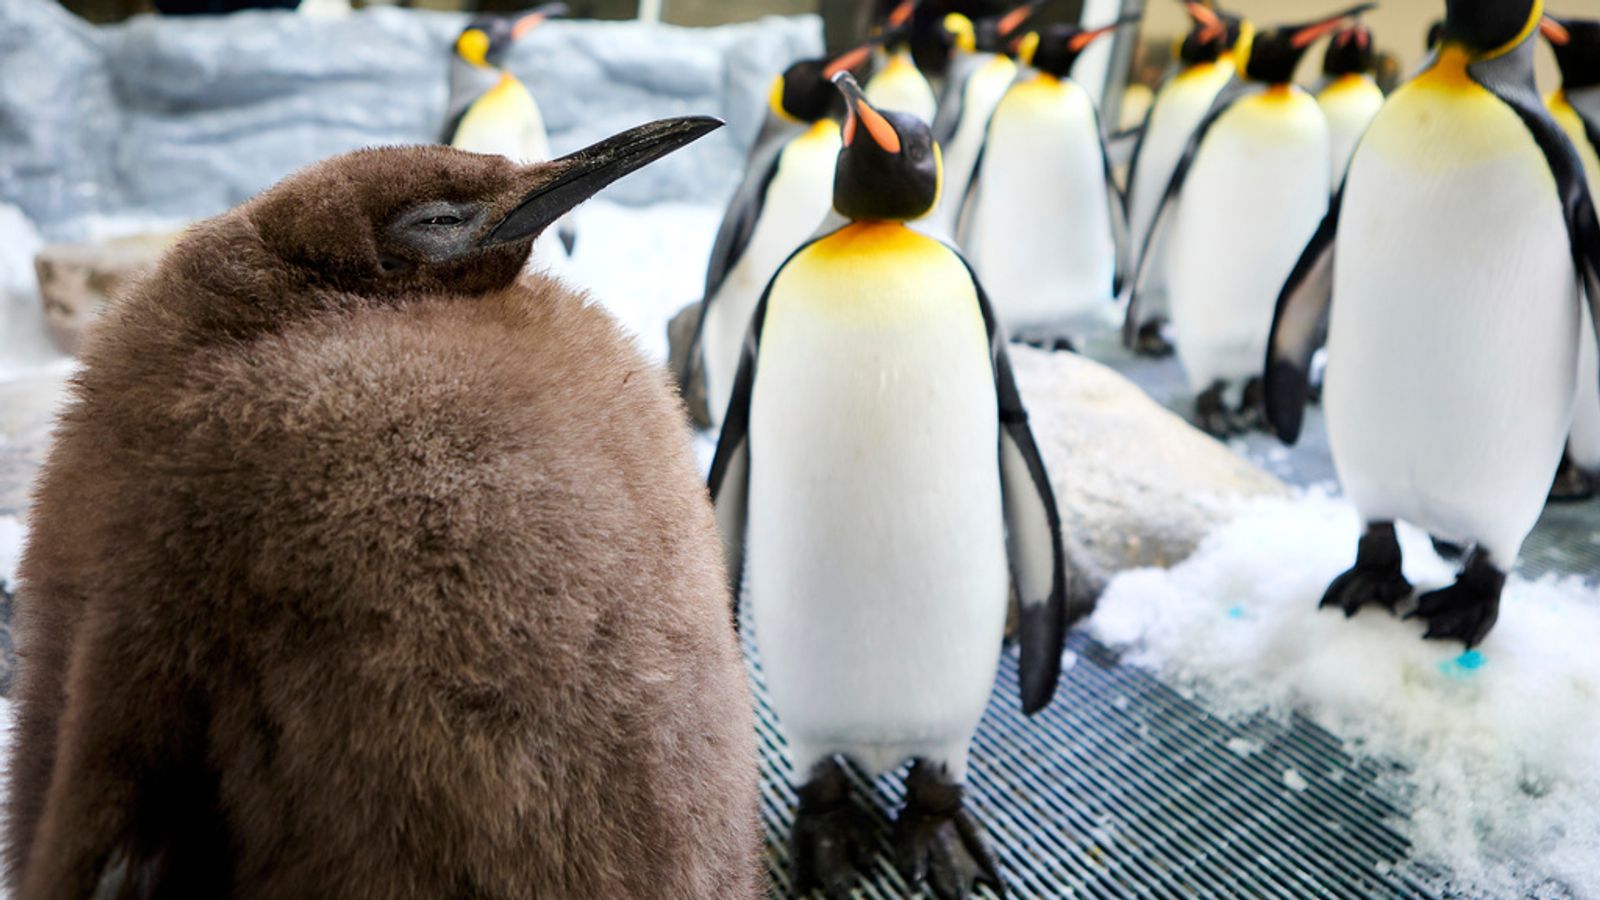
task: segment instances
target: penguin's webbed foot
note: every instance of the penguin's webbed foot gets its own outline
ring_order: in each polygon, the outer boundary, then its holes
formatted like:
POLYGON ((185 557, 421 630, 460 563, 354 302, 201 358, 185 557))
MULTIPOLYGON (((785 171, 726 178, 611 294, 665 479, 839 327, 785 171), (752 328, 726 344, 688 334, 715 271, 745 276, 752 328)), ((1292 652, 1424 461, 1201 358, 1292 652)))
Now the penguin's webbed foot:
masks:
POLYGON ((812 780, 798 790, 800 802, 791 837, 791 882, 797 896, 803 896, 818 888, 831 900, 849 897, 858 872, 866 866, 874 850, 873 829, 870 819, 850 798, 848 782, 841 766, 831 759, 815 768, 812 780))
POLYGON ((1573 503, 1586 501, 1595 497, 1600 488, 1600 475, 1590 474, 1574 463, 1570 456, 1564 456, 1549 495, 1549 501, 1557 503, 1573 503))
POLYGON ((1264 380, 1258 377, 1250 379, 1245 386, 1240 405, 1234 415, 1231 423, 1236 433, 1243 433, 1255 430, 1267 430, 1264 380))
POLYGON ((1469 648, 1476 646, 1485 638, 1497 620, 1501 595, 1507 576, 1491 563, 1487 554, 1479 547, 1473 551, 1456 582, 1452 586, 1422 594, 1414 610, 1407 613, 1406 618, 1425 618, 1429 624, 1423 638, 1429 640, 1460 640, 1469 648))
POLYGON ((1399 601, 1411 594, 1412 586, 1403 574, 1401 552, 1393 523, 1370 523, 1359 543, 1356 564, 1338 577, 1329 585, 1318 608, 1334 607, 1342 610, 1348 619, 1366 606, 1379 606, 1392 612, 1399 601))
POLYGON ((1133 351, 1136 355, 1154 358, 1164 358, 1172 356, 1175 351, 1175 346, 1162 335, 1163 322, 1156 320, 1145 323, 1139 328, 1133 342, 1133 351))
POLYGON ((1234 416, 1223 401, 1224 384, 1218 382, 1197 396, 1195 402, 1195 419, 1194 424, 1207 434, 1219 439, 1225 439, 1235 432, 1234 416))
POLYGON ((998 862, 983 835, 981 826, 962 806, 962 787, 943 778, 943 770, 924 760, 917 760, 906 779, 907 803, 895 825, 893 839, 896 868, 909 885, 925 887, 933 896, 942 900, 966 900, 979 884, 988 884, 999 896, 1005 893, 998 862))

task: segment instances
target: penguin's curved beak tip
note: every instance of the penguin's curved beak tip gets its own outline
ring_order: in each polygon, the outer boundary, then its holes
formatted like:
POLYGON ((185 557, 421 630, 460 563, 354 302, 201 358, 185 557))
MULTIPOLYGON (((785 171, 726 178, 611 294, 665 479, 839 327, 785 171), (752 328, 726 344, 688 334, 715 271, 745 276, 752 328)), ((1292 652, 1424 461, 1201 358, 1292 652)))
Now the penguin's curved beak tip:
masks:
POLYGON ((489 247, 531 239, 573 208, 616 180, 677 150, 722 127, 725 121, 712 116, 690 116, 655 121, 630 129, 550 162, 527 167, 539 180, 503 218, 489 229, 479 246, 489 247))
POLYGON ((841 135, 845 147, 849 148, 854 142, 859 126, 864 127, 874 143, 886 152, 893 154, 899 153, 902 147, 899 135, 889 121, 868 102, 860 86, 850 72, 842 71, 833 75, 831 80, 845 97, 848 113, 841 135))
POLYGON ((1355 6, 1317 22, 1303 27, 1293 33, 1291 44, 1295 49, 1304 49, 1323 37, 1336 31, 1347 22, 1370 11, 1379 5, 1375 2, 1367 2, 1355 6))

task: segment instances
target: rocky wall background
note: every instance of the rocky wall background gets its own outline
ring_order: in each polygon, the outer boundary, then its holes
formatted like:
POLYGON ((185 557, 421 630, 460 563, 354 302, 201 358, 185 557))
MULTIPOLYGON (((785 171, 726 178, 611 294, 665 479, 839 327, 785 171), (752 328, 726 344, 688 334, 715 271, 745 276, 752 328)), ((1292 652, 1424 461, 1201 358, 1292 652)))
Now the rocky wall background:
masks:
MULTIPOLYGON (((456 14, 372 8, 334 21, 271 11, 178 20, 143 15, 117 25, 91 26, 48 0, 6 0, 0 4, 0 203, 14 204, 50 239, 75 239, 85 218, 130 216, 178 220, 212 215, 252 195, 289 172, 323 157, 367 145, 435 141, 443 125, 450 46, 466 19, 456 14)), ((628 204, 684 199, 716 204, 731 192, 759 124, 770 76, 794 59, 822 52, 821 23, 810 15, 704 29, 627 22, 553 21, 517 45, 507 65, 535 93, 559 153, 648 119, 688 113, 720 114, 730 125, 693 154, 670 157, 609 189, 606 196, 628 204)))

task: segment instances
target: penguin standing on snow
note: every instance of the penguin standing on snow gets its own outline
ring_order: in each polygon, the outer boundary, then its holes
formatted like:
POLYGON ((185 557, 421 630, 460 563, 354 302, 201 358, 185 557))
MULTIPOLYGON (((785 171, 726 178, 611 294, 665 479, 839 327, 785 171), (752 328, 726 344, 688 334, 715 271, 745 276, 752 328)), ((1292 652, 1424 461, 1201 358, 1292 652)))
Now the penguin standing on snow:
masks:
POLYGON ((1038 6, 1036 0, 999 17, 973 20, 955 12, 946 17, 945 26, 955 38, 955 57, 950 66, 932 130, 933 138, 942 148, 946 177, 939 204, 929 221, 943 236, 954 236, 960 210, 982 149, 991 115, 1015 79, 1018 67, 1008 52, 1008 44, 1038 6))
POLYGON ((1019 596, 1023 706, 1030 714, 1049 703, 1058 677, 1067 616, 1060 516, 1012 374, 1002 334, 980 286, 957 252, 903 224, 933 210, 940 188, 941 160, 926 125, 909 115, 873 109, 848 73, 837 77, 849 105, 833 195, 835 209, 850 222, 799 250, 773 278, 754 319, 709 479, 736 586, 744 569, 757 641, 773 703, 793 755, 800 803, 792 841, 797 892, 817 885, 838 896, 847 890, 864 820, 849 801, 839 755, 879 773, 914 760, 894 838, 896 864, 909 883, 925 882, 938 897, 964 897, 976 881, 1000 884, 996 863, 961 801, 969 748, 995 677, 1013 579, 1019 596))
MULTIPOLYGON (((1256 37, 1243 73, 1217 100, 1186 146, 1153 221, 1146 248, 1166 237, 1170 305, 1178 356, 1196 393, 1196 422, 1213 436, 1234 433, 1260 425, 1260 365, 1272 319, 1273 303, 1306 242, 1326 212, 1329 198, 1330 145, 1327 122, 1315 101, 1292 82, 1295 69, 1311 45, 1372 5, 1365 4, 1313 23, 1275 28, 1256 37)), ((1137 322, 1151 256, 1147 252, 1130 301, 1130 316, 1137 322)))
MULTIPOLYGON (((1562 77, 1562 88, 1547 98, 1547 105, 1580 153, 1592 197, 1600 193, 1600 21, 1556 20, 1546 16, 1541 28, 1554 49, 1562 77)), ((1584 340, 1580 345, 1578 395, 1572 431, 1551 499, 1561 501, 1589 499, 1600 489, 1600 357, 1594 344, 1584 340)), ((1590 314, 1585 307, 1585 330, 1589 327, 1590 314)))
MULTIPOLYGON (((512 45, 550 18, 567 14, 565 3, 550 3, 518 16, 485 16, 474 19, 460 34, 453 46, 446 124, 441 142, 457 149, 480 153, 498 154, 523 164, 546 161, 551 155, 549 139, 539 106, 525 86, 503 66, 512 45)), ((572 252, 577 237, 570 222, 564 221, 535 244, 534 260, 548 264, 572 252), (555 250, 558 238, 562 251, 555 250)))
POLYGON ((840 145, 839 126, 833 117, 839 95, 829 80, 835 72, 856 69, 868 59, 870 44, 831 60, 807 60, 795 63, 775 79, 769 99, 769 122, 787 123, 788 128, 767 129, 753 150, 746 175, 725 213, 712 250, 698 320, 686 359, 690 370, 679 373, 679 385, 691 384, 696 365, 704 372, 708 415, 712 426, 719 424, 732 392, 744 336, 763 289, 786 258, 815 233, 831 209, 829 199, 840 145))
POLYGON ((1343 488, 1366 524, 1354 567, 1333 581, 1321 602, 1352 615, 1367 604, 1392 609, 1412 592, 1403 572, 1394 521, 1406 520, 1445 540, 1473 547, 1455 585, 1423 594, 1408 615, 1427 619, 1426 637, 1480 643, 1496 621, 1502 587, 1542 509, 1572 424, 1579 342, 1596 340, 1594 332, 1581 333, 1580 280, 1588 285, 1591 313, 1600 295, 1600 230, 1577 151, 1541 102, 1534 83, 1534 35, 1542 19, 1542 0, 1449 0, 1442 45, 1423 72, 1391 96, 1356 149, 1343 189, 1304 252, 1278 302, 1267 365, 1268 415, 1279 436, 1292 443, 1302 423, 1308 361, 1325 326, 1328 356, 1324 404, 1333 459, 1343 488))
POLYGON ((1335 190, 1342 180, 1357 143, 1384 102, 1384 95, 1376 80, 1377 59, 1371 32, 1361 22, 1335 33, 1324 59, 1323 71, 1326 83, 1317 93, 1317 101, 1328 121, 1331 143, 1331 184, 1335 190))
POLYGON ((918 68, 913 57, 911 45, 911 23, 918 6, 918 0, 904 0, 890 13, 882 34, 884 62, 870 79, 866 88, 866 97, 877 109, 909 113, 930 125, 937 116, 937 97, 927 78, 918 68))
POLYGON ((751 698, 727 615, 718 534, 669 385, 605 311, 551 279, 523 276, 534 235, 603 186, 720 126, 706 117, 653 122, 549 163, 532 165, 436 146, 371 148, 317 163, 226 214, 196 225, 95 330, 40 480, 18 598, 19 715, 5 816, 7 882, 15 898, 301 898, 756 897, 764 895, 751 698))
POLYGON ((1124 342, 1141 355, 1169 356, 1173 349, 1160 332, 1168 316, 1168 283, 1165 260, 1167 242, 1163 239, 1145 249, 1157 210, 1190 137, 1206 116, 1217 96, 1235 78, 1238 60, 1254 35, 1247 21, 1215 10, 1212 5, 1191 1, 1184 4, 1193 26, 1178 48, 1179 69, 1161 87, 1148 112, 1129 169, 1127 194, 1131 251, 1149 260, 1135 259, 1135 264, 1147 270, 1139 316, 1128 315, 1124 324, 1124 342))
POLYGON ((1008 89, 990 120, 983 152, 974 172, 967 207, 962 214, 960 243, 992 297, 999 317, 1015 338, 1045 332, 1063 341, 1110 327, 1120 286, 1126 233, 1125 214, 1092 98, 1070 78, 1071 67, 1094 40, 1127 23, 1086 30, 1075 25, 1054 25, 1024 37, 1018 58, 1037 71, 1008 89))

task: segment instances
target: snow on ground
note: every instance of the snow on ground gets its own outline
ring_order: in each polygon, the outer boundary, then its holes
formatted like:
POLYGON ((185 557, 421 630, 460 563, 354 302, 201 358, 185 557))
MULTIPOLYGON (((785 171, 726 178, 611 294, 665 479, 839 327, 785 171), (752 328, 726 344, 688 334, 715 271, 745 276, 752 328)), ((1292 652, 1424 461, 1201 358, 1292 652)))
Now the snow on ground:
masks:
MULTIPOLYGON (((1316 607, 1327 584, 1353 561, 1359 522, 1348 504, 1320 493, 1258 505, 1210 537, 1193 557, 1171 571, 1141 570, 1115 578, 1090 626, 1100 641, 1129 650, 1124 659, 1194 691, 1208 708, 1232 719, 1267 710, 1285 716, 1298 710, 1342 739, 1350 752, 1402 764, 1400 792, 1414 807, 1409 823, 1396 823, 1425 861, 1441 863, 1495 895, 1523 894, 1547 877, 1557 877, 1585 896, 1600 896, 1600 589, 1577 578, 1510 579, 1496 629, 1476 652, 1463 652, 1460 643, 1423 642, 1423 626, 1370 608, 1351 620, 1316 607)), ((1421 591, 1449 583, 1454 569, 1435 556, 1424 534, 1402 528, 1407 575, 1421 591)), ((1306 775, 1290 771, 1284 783, 1295 791, 1307 788, 1306 775)))

